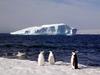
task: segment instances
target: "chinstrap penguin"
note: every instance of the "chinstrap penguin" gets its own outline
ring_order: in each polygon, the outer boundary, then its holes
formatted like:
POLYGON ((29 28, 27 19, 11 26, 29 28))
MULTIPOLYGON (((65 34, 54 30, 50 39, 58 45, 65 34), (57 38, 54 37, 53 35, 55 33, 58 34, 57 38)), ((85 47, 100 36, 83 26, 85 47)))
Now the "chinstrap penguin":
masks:
POLYGON ((49 53, 48 60, 49 64, 55 64, 55 59, 53 54, 52 51, 49 51, 49 53))
POLYGON ((38 56, 38 64, 39 66, 43 66, 45 63, 44 54, 43 56, 44 51, 41 51, 39 55, 38 56))
POLYGON ((71 65, 73 69, 78 69, 78 64, 77 51, 75 50, 72 51, 71 61, 71 65))

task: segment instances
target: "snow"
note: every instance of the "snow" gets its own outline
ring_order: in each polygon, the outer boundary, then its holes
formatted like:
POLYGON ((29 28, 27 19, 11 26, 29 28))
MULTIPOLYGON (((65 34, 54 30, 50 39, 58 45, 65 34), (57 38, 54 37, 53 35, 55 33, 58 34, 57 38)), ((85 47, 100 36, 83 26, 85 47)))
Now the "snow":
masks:
POLYGON ((50 24, 44 25, 37 27, 31 27, 20 30, 13 32, 9 33, 11 34, 15 34, 24 35, 55 35, 59 34, 63 35, 61 34, 66 35, 71 35, 76 34, 77 29, 72 28, 68 26, 69 25, 62 23, 58 23, 60 24, 50 24))
POLYGON ((69 63, 64 62, 60 61, 56 62, 55 65, 51 65, 47 63, 49 62, 45 62, 45 65, 43 66, 39 66, 37 63, 37 61, 23 60, 14 59, 0 58, 0 75, 99 75, 100 73, 100 67, 95 67, 87 66, 80 64, 79 63, 79 68, 81 69, 72 69, 69 63))

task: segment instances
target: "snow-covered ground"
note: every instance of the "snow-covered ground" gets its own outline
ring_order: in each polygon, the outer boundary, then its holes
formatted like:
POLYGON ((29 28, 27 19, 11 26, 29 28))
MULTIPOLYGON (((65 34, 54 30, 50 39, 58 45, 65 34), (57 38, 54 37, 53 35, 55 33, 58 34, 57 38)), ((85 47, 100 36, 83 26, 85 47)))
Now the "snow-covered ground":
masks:
POLYGON ((14 59, 0 58, 0 75, 100 75, 100 67, 93 67, 87 66, 80 64, 79 63, 79 68, 81 69, 75 69, 77 70, 72 69, 69 63, 64 62, 60 61, 56 62, 55 65, 51 65, 46 62, 44 66, 38 66, 37 61, 22 60, 14 59))

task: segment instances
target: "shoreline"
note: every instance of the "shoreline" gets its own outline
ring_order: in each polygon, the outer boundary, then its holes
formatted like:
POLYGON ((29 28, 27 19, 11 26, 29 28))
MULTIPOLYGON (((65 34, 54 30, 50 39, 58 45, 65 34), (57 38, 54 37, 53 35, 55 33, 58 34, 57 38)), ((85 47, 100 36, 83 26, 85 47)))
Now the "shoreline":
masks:
POLYGON ((78 75, 91 75, 89 74, 94 75, 99 75, 100 73, 100 67, 87 66, 80 64, 79 63, 79 68, 81 69, 75 69, 75 70, 71 68, 70 63, 59 61, 56 62, 55 65, 51 65, 47 63, 49 62, 46 62, 44 66, 38 66, 37 61, 23 60, 16 59, 12 59, 2 58, 0 56, 0 75, 21 75, 19 74, 28 75, 58 75, 56 74, 61 75, 74 75, 72 74, 76 75, 80 74, 78 75))

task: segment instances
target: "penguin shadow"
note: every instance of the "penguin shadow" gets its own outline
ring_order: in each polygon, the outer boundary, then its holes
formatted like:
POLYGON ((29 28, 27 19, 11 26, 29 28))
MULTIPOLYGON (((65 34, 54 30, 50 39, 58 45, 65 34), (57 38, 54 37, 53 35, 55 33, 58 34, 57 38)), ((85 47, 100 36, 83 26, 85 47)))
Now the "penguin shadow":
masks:
POLYGON ((85 69, 90 67, 80 67, 78 69, 80 70, 85 69))
POLYGON ((81 70, 82 69, 87 69, 91 67, 84 65, 79 65, 77 69, 81 70))
POLYGON ((57 61, 57 63, 56 61, 54 65, 63 66, 67 66, 71 64, 67 63, 66 63, 62 61, 57 61))

